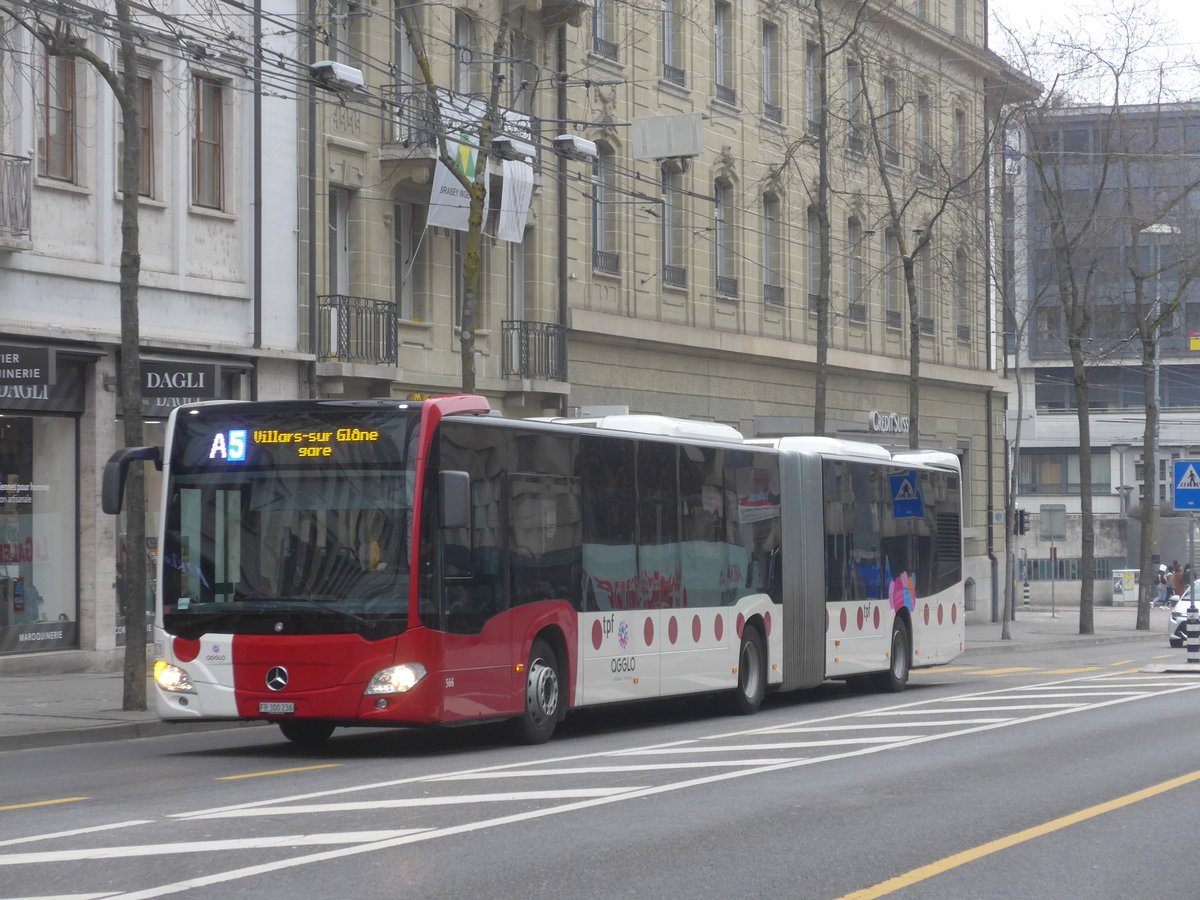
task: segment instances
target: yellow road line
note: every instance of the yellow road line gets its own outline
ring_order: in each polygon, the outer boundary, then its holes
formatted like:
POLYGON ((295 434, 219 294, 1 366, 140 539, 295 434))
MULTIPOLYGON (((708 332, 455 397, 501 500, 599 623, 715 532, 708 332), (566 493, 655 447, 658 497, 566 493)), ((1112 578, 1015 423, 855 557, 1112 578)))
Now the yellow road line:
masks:
POLYGON ((234 780, 299 772, 338 767, 343 764, 323 764, 310 766, 267 771, 237 775, 218 777, 213 780, 234 780))
POLYGON ((1102 667, 1096 666, 1086 667, 1043 671, 1041 674, 1050 675, 1059 675, 1083 673, 1099 670, 1102 667))
POLYGON ((92 799, 88 797, 71 797, 65 798, 4 806, 0 806, 0 811, 22 809, 74 802, 92 799))
POLYGON ((952 672, 970 671, 977 667, 971 666, 939 666, 926 669, 915 669, 910 672, 911 675, 934 674, 940 674, 952 672))
POLYGON ((973 674, 986 675, 1000 675, 1036 671, 1036 667, 1011 667, 1009 668, 1003 668, 987 670, 978 670, 973 674))
POLYGON ((1117 662, 1109 664, 1110 667, 1116 667, 1134 664, 1135 660, 1125 660, 1123 661, 1117 662))
POLYGON ((845 895, 838 900, 873 900, 1000 851, 1133 804, 1200 780, 1200 770, 1190 773, 1076 812, 950 856, 865 889, 845 895))

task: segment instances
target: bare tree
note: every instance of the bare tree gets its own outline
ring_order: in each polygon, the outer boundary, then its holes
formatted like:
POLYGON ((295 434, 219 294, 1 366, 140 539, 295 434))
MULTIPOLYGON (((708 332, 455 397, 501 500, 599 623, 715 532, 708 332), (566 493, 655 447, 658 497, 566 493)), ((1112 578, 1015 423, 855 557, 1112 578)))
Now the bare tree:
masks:
MULTIPOLYGON (((52 5, 47 12, 20 3, 0 2, 0 10, 28 32, 49 57, 82 61, 94 69, 112 92, 121 112, 123 143, 121 153, 121 248, 119 268, 119 297, 121 330, 120 377, 124 443, 128 447, 143 443, 139 347, 140 339, 138 296, 141 264, 139 244, 138 189, 141 166, 140 103, 136 28, 129 0, 114 0, 115 22, 110 32, 116 44, 116 64, 90 47, 70 17, 58 14, 52 5)), ((145 489, 141 467, 134 467, 126 487, 126 531, 121 573, 121 609, 125 627, 123 708, 129 711, 146 709, 146 570, 145 489)))

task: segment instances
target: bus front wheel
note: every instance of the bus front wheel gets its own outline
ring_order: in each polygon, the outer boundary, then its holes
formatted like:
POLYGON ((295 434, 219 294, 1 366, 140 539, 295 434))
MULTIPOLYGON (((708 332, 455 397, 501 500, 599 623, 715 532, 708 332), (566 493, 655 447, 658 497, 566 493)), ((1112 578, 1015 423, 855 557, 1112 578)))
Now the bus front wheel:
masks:
POLYGON ((880 692, 900 692, 905 689, 909 676, 910 644, 909 631, 906 623, 898 619, 894 624, 891 638, 889 668, 885 671, 877 673, 872 677, 875 685, 880 692))
POLYGON ((525 672, 524 699, 524 714, 514 721, 516 738, 526 743, 535 744, 549 740, 555 730, 561 701, 560 683, 556 656, 549 644, 539 638, 532 645, 525 672))
POLYGON ((314 746, 322 743, 330 737, 335 729, 334 724, 321 720, 298 719, 294 720, 282 720, 277 723, 284 737, 294 743, 307 746, 314 746))
POLYGON ((757 711, 765 695, 766 683, 766 653, 761 632, 755 627, 748 625, 744 628, 738 660, 738 682, 734 697, 733 710, 737 715, 751 715, 757 711))

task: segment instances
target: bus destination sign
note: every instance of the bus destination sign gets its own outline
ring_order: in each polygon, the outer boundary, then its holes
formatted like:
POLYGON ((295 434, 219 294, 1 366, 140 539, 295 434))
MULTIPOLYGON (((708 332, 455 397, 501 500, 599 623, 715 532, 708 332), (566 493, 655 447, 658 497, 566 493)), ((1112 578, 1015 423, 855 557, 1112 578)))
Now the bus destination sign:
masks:
POLYGON ((251 445, 286 445, 294 447, 298 458, 334 457, 336 447, 349 444, 354 445, 377 442, 381 431, 356 428, 338 428, 331 430, 288 431, 273 429, 231 429, 213 434, 208 455, 209 460, 222 460, 230 462, 246 462, 251 445))

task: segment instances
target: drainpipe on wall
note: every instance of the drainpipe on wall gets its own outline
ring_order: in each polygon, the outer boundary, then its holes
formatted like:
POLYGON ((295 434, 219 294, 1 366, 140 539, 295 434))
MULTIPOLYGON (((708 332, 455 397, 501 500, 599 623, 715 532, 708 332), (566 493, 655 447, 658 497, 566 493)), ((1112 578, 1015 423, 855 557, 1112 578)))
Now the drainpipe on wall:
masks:
MULTIPOLYGON (((255 0, 253 10, 254 54, 253 96, 254 137, 253 152, 253 282, 252 286, 253 326, 252 350, 262 349, 263 303, 262 289, 263 279, 262 252, 263 248, 262 173, 262 19, 261 0, 255 0)), ((259 375, 257 362, 251 373, 251 400, 257 400, 259 375)))
MULTIPOLYGON (((567 355, 567 333, 569 299, 568 295, 567 228, 567 160, 564 154, 558 154, 557 163, 558 298, 558 320, 563 329, 562 337, 564 359, 567 355)), ((566 55, 567 25, 563 24, 559 27, 556 40, 557 106, 556 118, 561 126, 565 121, 567 113, 566 74, 566 55)), ((559 415, 567 416, 569 396, 565 394, 559 396, 559 415)))
MULTIPOLYGON (((317 146, 316 133, 317 112, 316 85, 310 76, 307 83, 308 100, 308 199, 307 221, 308 235, 307 261, 308 271, 308 310, 309 348, 312 358, 308 365, 308 395, 310 399, 317 399, 319 395, 317 372, 317 324, 316 253, 315 233, 316 223, 316 150, 317 146)), ((308 7, 309 26, 307 64, 315 62, 316 48, 315 24, 316 18, 316 0, 309 0, 308 7)))

